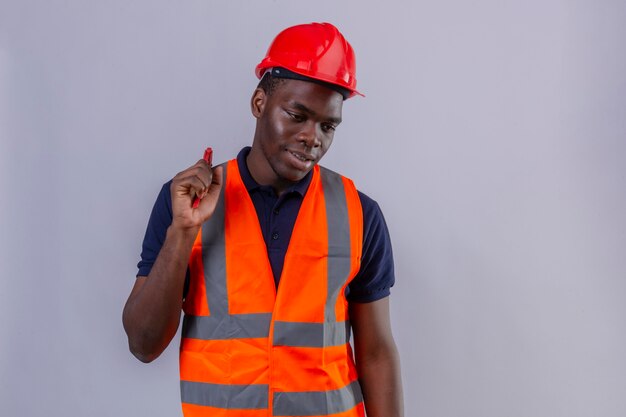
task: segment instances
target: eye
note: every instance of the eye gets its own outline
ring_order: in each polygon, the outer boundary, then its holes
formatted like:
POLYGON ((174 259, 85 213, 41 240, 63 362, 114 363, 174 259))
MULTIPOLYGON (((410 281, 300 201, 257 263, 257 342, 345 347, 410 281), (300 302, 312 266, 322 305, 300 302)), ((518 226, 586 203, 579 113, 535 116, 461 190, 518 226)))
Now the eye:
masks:
POLYGON ((294 121, 298 122, 302 122, 306 120, 305 116, 304 116, 300 114, 287 111, 287 113, 294 121))
POLYGON ((337 127, 332 124, 328 123, 324 123, 323 125, 322 123, 322 130, 327 133, 330 132, 334 131, 336 128, 337 127))

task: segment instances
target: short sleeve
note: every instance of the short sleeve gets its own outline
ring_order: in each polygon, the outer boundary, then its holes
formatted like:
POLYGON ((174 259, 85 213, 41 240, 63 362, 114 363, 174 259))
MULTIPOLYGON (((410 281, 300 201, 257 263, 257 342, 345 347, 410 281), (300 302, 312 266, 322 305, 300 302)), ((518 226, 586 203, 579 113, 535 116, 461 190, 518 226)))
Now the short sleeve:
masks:
POLYGON ((162 188, 156 200, 151 213, 142 246, 141 259, 137 265, 138 269, 137 276, 148 276, 164 242, 168 228, 171 224, 172 220, 172 213, 170 187, 172 181, 168 181, 162 188))
POLYGON ((347 288, 346 295, 348 301, 366 303, 381 299, 390 295, 390 289, 395 283, 394 265, 391 241, 386 223, 382 212, 378 204, 366 195, 359 192, 363 213, 363 220, 364 224, 362 257, 360 270, 347 288))

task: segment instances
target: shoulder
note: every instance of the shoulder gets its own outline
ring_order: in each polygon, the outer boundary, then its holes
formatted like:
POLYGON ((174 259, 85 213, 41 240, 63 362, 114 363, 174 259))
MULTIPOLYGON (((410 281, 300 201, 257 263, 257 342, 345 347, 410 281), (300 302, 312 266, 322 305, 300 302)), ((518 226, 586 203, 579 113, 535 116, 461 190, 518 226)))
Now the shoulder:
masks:
POLYGON ((362 191, 358 190, 354 182, 351 178, 320 165, 320 174, 330 180, 337 181, 346 180, 347 184, 349 184, 358 195, 362 209, 365 229, 366 227, 382 222, 384 226, 384 218, 381 210, 377 202, 362 191))
POLYGON ((321 176, 323 181, 328 181, 339 182, 345 179, 353 186, 354 185, 351 179, 345 176, 326 167, 320 165, 319 167, 320 175, 321 176))
POLYGON ((151 269, 165 240, 167 230, 172 221, 171 191, 170 190, 171 181, 169 181, 162 186, 153 206, 149 219, 142 245, 141 260, 138 264, 138 271, 137 276, 147 276, 151 269))
POLYGON ((393 253, 391 239, 381 208, 376 201, 361 191, 357 191, 361 202, 363 217, 363 244, 361 262, 359 271, 349 286, 347 294, 348 302, 369 303, 389 296, 391 287, 395 284, 393 253))
POLYGON ((373 199, 361 191, 357 191, 361 203, 363 219, 363 233, 364 251, 372 250, 377 251, 390 252, 391 242, 387 225, 382 211, 378 203, 373 199))
POLYGON ((367 218, 382 218, 383 215, 379 205, 376 201, 361 191, 357 190, 358 194, 361 204, 363 212, 364 220, 367 218))
POLYGON ((163 184, 163 185, 157 197, 153 210, 157 210, 160 214, 167 215, 171 218, 172 214, 171 193, 171 189, 172 179, 163 184))

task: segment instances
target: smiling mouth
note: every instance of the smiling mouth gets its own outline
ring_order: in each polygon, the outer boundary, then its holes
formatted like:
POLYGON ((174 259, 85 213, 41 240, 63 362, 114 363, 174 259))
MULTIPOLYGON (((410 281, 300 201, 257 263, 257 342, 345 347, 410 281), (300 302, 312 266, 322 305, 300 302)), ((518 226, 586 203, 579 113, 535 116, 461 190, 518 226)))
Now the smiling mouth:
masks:
POLYGON ((295 157, 301 161, 305 162, 313 160, 308 158, 307 158, 302 155, 295 153, 289 150, 288 152, 295 157))

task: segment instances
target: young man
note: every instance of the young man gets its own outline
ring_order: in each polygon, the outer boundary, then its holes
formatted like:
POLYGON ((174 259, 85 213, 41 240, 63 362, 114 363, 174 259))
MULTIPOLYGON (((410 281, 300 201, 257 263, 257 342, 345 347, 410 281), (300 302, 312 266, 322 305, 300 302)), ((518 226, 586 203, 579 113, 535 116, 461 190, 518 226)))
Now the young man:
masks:
POLYGON ((252 147, 243 149, 236 158, 213 169, 204 159, 176 175, 160 192, 148 225, 137 279, 124 309, 123 320, 131 352, 144 363, 154 360, 167 346, 177 331, 181 310, 185 311, 180 352, 181 394, 184 416, 322 416, 361 417, 402 417, 402 395, 398 355, 390 328, 388 294, 394 280, 390 239, 378 204, 355 189, 352 181, 317 164, 329 148, 342 116, 343 101, 357 93, 354 52, 334 25, 314 23, 287 28, 277 36, 255 72, 261 81, 251 97, 251 112, 257 120, 252 147), (355 353, 348 342, 352 330, 355 353))

